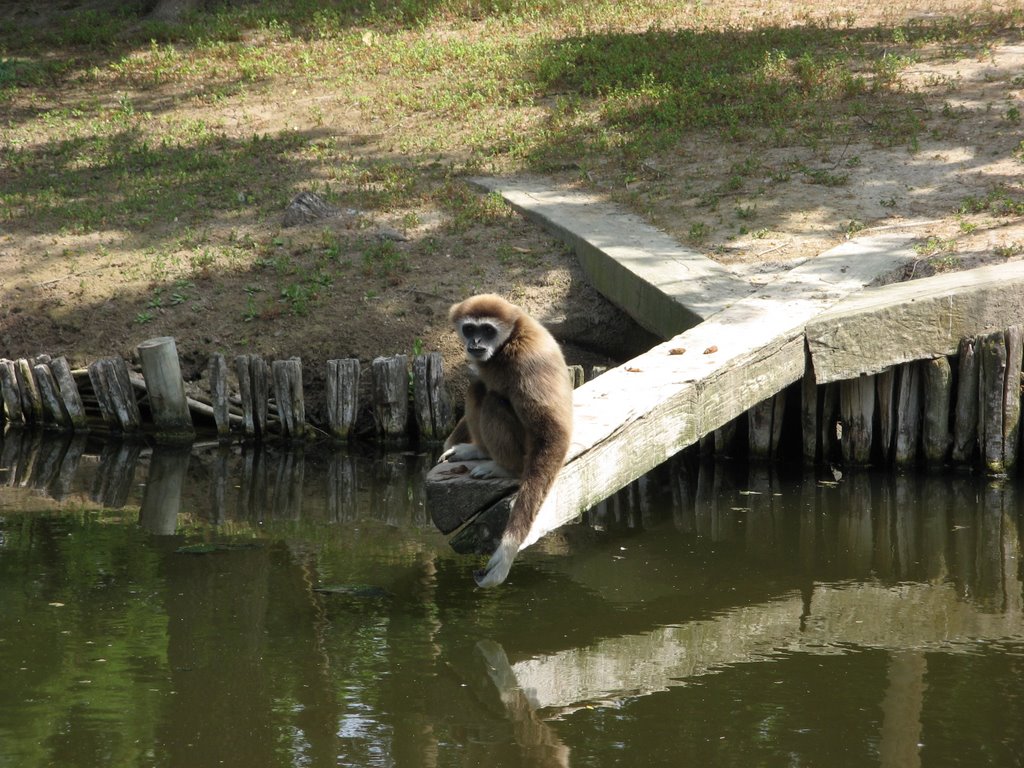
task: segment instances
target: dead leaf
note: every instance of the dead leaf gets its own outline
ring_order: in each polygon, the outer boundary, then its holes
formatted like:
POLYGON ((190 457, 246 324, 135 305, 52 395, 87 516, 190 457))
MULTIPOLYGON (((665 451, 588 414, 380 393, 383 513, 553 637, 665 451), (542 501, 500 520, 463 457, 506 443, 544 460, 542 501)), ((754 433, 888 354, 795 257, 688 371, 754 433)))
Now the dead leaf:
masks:
POLYGON ((712 345, 705 349, 703 354, 707 355, 708 354, 712 354, 718 351, 718 349, 717 345, 712 345))
POLYGON ((624 369, 628 372, 642 372, 642 369, 634 367, 627 367, 624 369))
POLYGON ((686 351, 686 347, 676 347, 669 350, 669 355, 683 355, 686 351))

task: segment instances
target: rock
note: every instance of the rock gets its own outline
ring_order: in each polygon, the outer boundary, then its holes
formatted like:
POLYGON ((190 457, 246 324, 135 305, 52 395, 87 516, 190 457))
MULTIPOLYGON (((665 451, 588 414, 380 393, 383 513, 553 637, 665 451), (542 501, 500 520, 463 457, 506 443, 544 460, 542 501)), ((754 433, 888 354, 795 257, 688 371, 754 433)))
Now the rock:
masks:
POLYGON ((290 227, 305 224, 339 215, 339 210, 325 202, 321 197, 311 192, 300 192, 286 208, 282 222, 284 227, 290 227))

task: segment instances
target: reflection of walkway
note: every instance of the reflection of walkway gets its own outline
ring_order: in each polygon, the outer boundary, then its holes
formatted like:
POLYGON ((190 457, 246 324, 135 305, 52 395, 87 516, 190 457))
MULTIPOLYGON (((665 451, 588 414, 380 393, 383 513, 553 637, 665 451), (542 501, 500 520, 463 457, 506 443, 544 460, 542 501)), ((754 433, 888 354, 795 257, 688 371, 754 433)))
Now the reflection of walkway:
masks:
POLYGON ((867 584, 839 584, 815 585, 806 616, 804 596, 794 592, 769 602, 736 608, 717 618, 658 628, 644 634, 605 638, 588 647, 569 649, 512 663, 507 671, 534 709, 566 711, 592 702, 653 693, 731 665, 761 661, 783 652, 818 654, 844 653, 844 646, 897 651, 956 650, 978 641, 1012 637, 1024 639, 1024 623, 1020 611, 1020 585, 1017 581, 1017 610, 987 614, 959 598, 953 584, 907 584, 891 587, 867 584))

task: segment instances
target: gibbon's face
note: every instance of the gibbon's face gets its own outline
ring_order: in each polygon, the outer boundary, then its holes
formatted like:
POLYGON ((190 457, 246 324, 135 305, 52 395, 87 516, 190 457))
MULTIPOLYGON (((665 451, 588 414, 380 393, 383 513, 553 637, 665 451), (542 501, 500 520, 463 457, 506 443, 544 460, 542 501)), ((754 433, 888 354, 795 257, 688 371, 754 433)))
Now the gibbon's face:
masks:
POLYGON ((495 318, 483 317, 465 317, 458 323, 458 332, 466 348, 467 355, 473 360, 479 362, 485 362, 490 359, 507 339, 511 330, 508 326, 495 318))

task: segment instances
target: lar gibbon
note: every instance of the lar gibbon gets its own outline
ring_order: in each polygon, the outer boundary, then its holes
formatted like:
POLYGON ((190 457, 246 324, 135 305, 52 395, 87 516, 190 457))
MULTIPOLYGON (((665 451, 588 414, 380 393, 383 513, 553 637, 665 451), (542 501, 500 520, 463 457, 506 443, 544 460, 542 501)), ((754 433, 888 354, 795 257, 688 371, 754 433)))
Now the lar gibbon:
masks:
POLYGON ((561 349, 547 330, 520 308, 493 294, 480 294, 452 306, 448 315, 465 347, 467 357, 477 376, 467 392, 465 415, 448 438, 440 461, 488 460, 472 469, 472 477, 519 477, 521 481, 501 542, 485 568, 474 575, 479 586, 493 586, 504 582, 513 561, 527 537, 541 505, 565 461, 570 442, 572 422, 572 389, 561 349))

